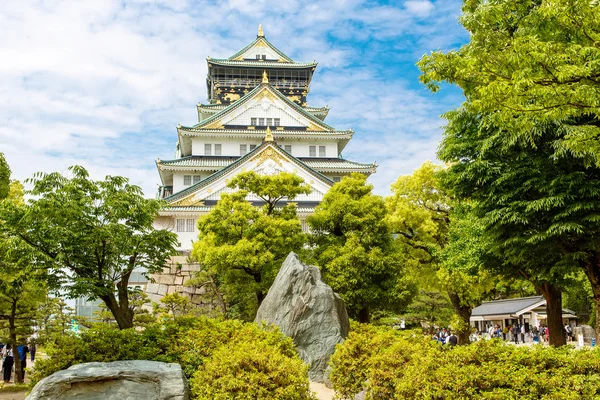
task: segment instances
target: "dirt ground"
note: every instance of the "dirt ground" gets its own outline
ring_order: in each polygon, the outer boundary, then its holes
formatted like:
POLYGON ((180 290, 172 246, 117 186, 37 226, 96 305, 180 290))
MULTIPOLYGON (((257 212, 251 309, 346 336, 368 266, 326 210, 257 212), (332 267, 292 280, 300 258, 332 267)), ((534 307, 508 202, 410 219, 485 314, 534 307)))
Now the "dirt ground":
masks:
MULTIPOLYGON (((310 384, 310 388, 316 395, 319 400, 329 400, 333 399, 334 395, 335 394, 333 390, 328 388, 323 384, 319 383, 311 382, 310 384)), ((5 400, 1 398, 0 398, 0 400, 5 400)))
POLYGON ((26 394, 23 390, 23 392, 9 393, 0 393, 0 400, 24 400, 26 396, 26 394))

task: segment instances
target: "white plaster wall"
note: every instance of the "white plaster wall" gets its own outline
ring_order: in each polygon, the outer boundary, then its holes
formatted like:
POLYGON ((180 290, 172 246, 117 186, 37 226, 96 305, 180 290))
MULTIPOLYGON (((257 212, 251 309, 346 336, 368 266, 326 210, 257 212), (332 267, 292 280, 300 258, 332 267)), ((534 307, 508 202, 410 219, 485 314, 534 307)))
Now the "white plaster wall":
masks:
POLYGON ((192 180, 192 185, 184 185, 184 175, 200 175, 202 180, 215 172, 213 171, 187 171, 185 172, 174 172, 173 177, 173 193, 176 193, 193 185, 193 177, 192 180))
POLYGON ((246 144, 248 151, 251 144, 258 146, 261 144, 261 140, 224 138, 194 138, 192 141, 192 155, 204 155, 204 144, 212 144, 212 155, 214 155, 214 144, 221 144, 222 148, 221 151, 221 155, 226 156, 240 156, 240 144, 246 144))
POLYGON ((197 220, 201 213, 187 213, 176 216, 160 216, 155 220, 153 225, 155 229, 166 229, 177 234, 179 243, 176 248, 180 251, 191 250, 192 248, 192 243, 198 239, 199 232, 197 228, 197 220), (176 232, 176 219, 194 219, 194 232, 176 232))
MULTIPOLYGON (((226 156, 240 156, 240 144, 246 144, 249 152, 250 144, 260 145, 262 140, 223 138, 194 138, 192 141, 192 155, 204 155, 204 144, 212 144, 212 155, 214 155, 214 144, 221 144, 221 155, 226 156)), ((338 157, 338 144, 334 141, 313 141, 294 139, 277 139, 277 144, 281 146, 288 145, 292 145, 292 155, 299 157, 309 157, 309 146, 313 145, 317 147, 317 158, 319 154, 318 146, 326 146, 326 157, 331 158, 338 157)), ((277 137, 277 132, 275 131, 272 133, 277 137)))
POLYGON ((270 60, 276 60, 282 57, 281 56, 261 42, 259 43, 246 51, 246 52, 242 54, 241 58, 246 59, 255 59, 257 54, 260 55, 266 55, 266 58, 270 60))
POLYGON ((287 107, 280 100, 276 103, 269 101, 264 101, 250 106, 234 118, 221 121, 225 124, 234 125, 251 125, 251 118, 280 118, 280 126, 298 127, 299 126, 308 126, 308 118, 299 116, 298 112, 291 110, 288 111, 287 107))

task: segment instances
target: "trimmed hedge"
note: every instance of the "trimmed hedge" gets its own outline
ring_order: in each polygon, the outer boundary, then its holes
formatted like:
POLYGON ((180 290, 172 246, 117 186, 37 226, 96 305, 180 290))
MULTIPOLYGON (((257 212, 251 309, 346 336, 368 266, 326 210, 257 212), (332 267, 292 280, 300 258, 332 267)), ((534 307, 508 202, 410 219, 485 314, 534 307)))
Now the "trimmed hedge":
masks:
POLYGON ((423 337, 412 337, 390 330, 362 326, 351 332, 345 343, 338 346, 331 362, 332 370, 331 379, 335 389, 342 398, 349 399, 361 390, 367 389, 366 399, 561 399, 593 399, 600 395, 600 354, 598 350, 586 349, 578 350, 568 347, 557 349, 539 345, 516 347, 498 340, 482 341, 466 346, 448 347, 423 337))

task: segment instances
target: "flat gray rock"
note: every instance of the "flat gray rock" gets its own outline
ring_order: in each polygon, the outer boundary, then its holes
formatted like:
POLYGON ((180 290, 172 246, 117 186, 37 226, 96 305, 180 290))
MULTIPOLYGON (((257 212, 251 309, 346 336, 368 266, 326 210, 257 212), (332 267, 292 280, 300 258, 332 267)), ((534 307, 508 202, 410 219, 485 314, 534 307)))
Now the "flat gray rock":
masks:
POLYGON ((327 382, 326 371, 329 359, 335 348, 336 344, 343 342, 349 332, 349 320, 345 306, 340 296, 321 280, 320 270, 316 267, 303 264, 294 252, 288 255, 267 295, 260 306, 255 321, 279 326, 283 333, 292 338, 301 358, 310 365, 309 378, 316 382, 327 382))
POLYGON ((57 372, 43 379, 35 385, 27 400, 63 400, 70 399, 103 400, 131 400, 135 399, 152 400, 189 400, 189 391, 186 379, 179 364, 169 364, 161 362, 138 360, 102 363, 97 362, 78 364, 57 372))

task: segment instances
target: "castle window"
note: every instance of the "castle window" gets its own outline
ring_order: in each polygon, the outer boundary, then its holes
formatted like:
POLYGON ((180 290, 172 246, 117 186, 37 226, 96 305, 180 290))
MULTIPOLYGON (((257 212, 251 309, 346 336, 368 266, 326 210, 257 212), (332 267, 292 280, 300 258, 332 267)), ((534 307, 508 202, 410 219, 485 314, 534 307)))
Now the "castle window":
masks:
POLYGON ((215 150, 214 148, 215 152, 214 155, 220 155, 222 154, 221 149, 222 149, 222 145, 220 144, 215 144, 215 150))
POLYGON ((309 146, 309 156, 312 157, 316 157, 316 146, 309 146))
POLYGON ((267 121, 266 124, 268 126, 273 126, 272 123, 272 118, 267 118, 266 121, 267 121))
POLYGON ((250 151, 254 150, 257 146, 258 145, 251 144, 250 147, 250 151))
POLYGON ((332 180, 335 182, 339 182, 341 181, 341 177, 337 176, 333 176, 335 177, 332 177, 332 180))
POLYGON ((240 155, 245 155, 247 152, 247 145, 245 144, 240 144, 240 155))
POLYGON ((284 150, 289 153, 291 154, 292 152, 292 146, 290 145, 284 145, 284 150))
POLYGON ((326 146, 319 146, 319 157, 326 157, 326 146))
POLYGON ((183 180, 184 187, 185 186, 190 186, 192 181, 192 176, 190 175, 184 175, 183 180))
POLYGON ((212 153, 212 145, 210 144, 205 144, 204 147, 204 155, 211 155, 212 153))
POLYGON ((200 182, 201 180, 201 175, 193 175, 193 184, 196 184, 200 182))
POLYGON ((186 232, 194 232, 194 219, 186 219, 186 232))
POLYGON ((251 118, 251 120, 250 125, 252 126, 256 126, 257 124, 257 118, 251 118))
POLYGON ((177 219, 176 222, 176 231, 179 232, 194 232, 194 228, 195 220, 193 219, 177 219))
POLYGON ((259 118, 259 126, 265 126, 265 118, 259 118))
POLYGON ((280 118, 274 118, 274 126, 280 126, 280 118))

